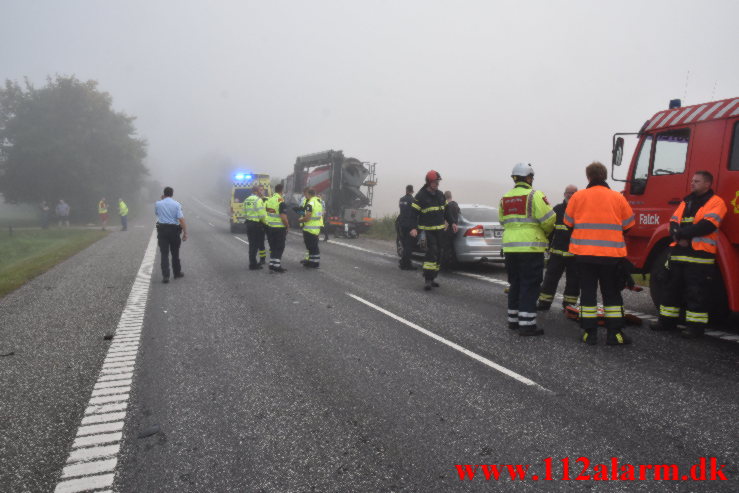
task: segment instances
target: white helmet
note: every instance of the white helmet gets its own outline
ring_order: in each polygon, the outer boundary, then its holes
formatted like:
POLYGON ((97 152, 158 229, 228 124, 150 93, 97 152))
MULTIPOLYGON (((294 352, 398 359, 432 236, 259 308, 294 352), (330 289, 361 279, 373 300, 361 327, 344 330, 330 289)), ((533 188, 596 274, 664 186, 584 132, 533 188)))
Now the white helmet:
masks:
POLYGON ((511 176, 516 176, 525 177, 530 175, 533 176, 534 172, 533 168, 530 164, 522 163, 518 163, 513 167, 512 171, 511 176))

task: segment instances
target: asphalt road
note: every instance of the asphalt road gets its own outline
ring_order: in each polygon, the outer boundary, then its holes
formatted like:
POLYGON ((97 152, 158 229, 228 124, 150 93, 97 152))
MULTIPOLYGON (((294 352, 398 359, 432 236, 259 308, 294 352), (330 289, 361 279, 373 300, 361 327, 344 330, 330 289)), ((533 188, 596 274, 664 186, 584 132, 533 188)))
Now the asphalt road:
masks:
MULTIPOLYGON (((191 237, 182 248, 184 278, 162 285, 157 261, 152 273, 140 333, 135 339, 135 364, 119 447, 92 461, 109 472, 61 478, 81 448, 74 444, 94 386, 98 390, 107 347, 100 333, 115 331, 149 244, 151 225, 112 235, 0 301, 0 345, 16 347, 16 355, 1 358, 0 485, 9 485, 8 491, 52 491, 90 483, 90 476, 111 476, 109 489, 128 492, 169 491, 417 491, 564 490, 647 491, 739 491, 739 343, 711 338, 692 342, 644 328, 629 329, 635 344, 623 347, 591 346, 578 343, 579 328, 554 309, 538 317, 546 336, 521 339, 506 328, 503 266, 491 265, 440 275, 441 288, 425 293, 420 272, 399 271, 391 243, 364 239, 321 242, 321 269, 304 269, 299 263, 305 249, 299 235, 290 235, 283 261, 287 274, 247 271, 245 235, 231 235, 220 207, 190 199, 185 202, 191 237), (590 460, 589 476, 616 457, 620 464, 677 464, 682 475, 702 457, 716 457, 729 481, 652 481, 575 480, 585 462, 580 457, 590 460), (459 480, 457 464, 531 464, 527 480, 485 480, 480 468, 475 480, 459 480), (569 457, 571 481, 562 481, 562 459, 569 457), (546 458, 552 457, 552 480, 544 481, 546 458)), ((655 314, 646 293, 627 295, 626 306, 638 312, 655 314)))

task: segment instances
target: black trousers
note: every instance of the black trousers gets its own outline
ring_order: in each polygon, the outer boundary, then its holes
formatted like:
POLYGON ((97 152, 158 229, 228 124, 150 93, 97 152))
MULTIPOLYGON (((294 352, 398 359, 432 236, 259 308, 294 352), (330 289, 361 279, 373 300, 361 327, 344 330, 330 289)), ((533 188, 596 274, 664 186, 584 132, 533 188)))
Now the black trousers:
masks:
POLYGON ((669 265, 668 280, 665 284, 662 302, 660 306, 660 321, 663 326, 674 329, 679 319, 681 308, 686 308, 685 317, 686 325, 704 329, 708 323, 708 312, 710 303, 711 283, 717 266, 711 264, 702 264, 690 262, 678 262, 670 260, 669 265))
POLYGON ((414 248, 417 242, 417 238, 411 237, 410 232, 412 228, 410 227, 402 227, 401 225, 400 229, 401 241, 403 252, 400 262, 400 267, 408 267, 412 265, 411 260, 413 248, 414 248))
POLYGON ((510 287, 508 294, 508 323, 518 323, 520 328, 526 330, 536 328, 536 304, 543 275, 544 265, 544 252, 505 252, 505 266, 510 287))
POLYGON ((270 245, 270 267, 281 267, 281 258, 285 248, 287 233, 287 229, 283 227, 279 228, 270 227, 268 237, 270 245))
POLYGON ((159 224, 157 227, 157 234, 158 244, 161 255, 161 267, 163 278, 170 278, 169 256, 171 252, 172 259, 172 269, 175 275, 181 274, 181 264, 179 254, 181 242, 179 225, 159 224))
POLYGON ((580 317, 581 327, 586 330, 597 328, 598 324, 597 297, 598 285, 602 296, 606 328, 611 329, 622 329, 624 325, 623 316, 623 302, 621 290, 624 286, 623 276, 618 263, 595 263, 576 260, 577 270, 580 286, 580 317))
POLYGON ((265 231, 263 226, 261 223, 253 221, 247 221, 247 236, 249 243, 248 256, 249 262, 249 266, 257 266, 257 255, 264 251, 264 245, 265 231))
POLYGON ((423 275, 426 280, 432 280, 436 278, 440 267, 441 254, 443 242, 443 235, 446 233, 442 230, 425 230, 427 251, 424 258, 423 269, 423 275))
POLYGON ((306 248, 308 252, 307 265, 315 267, 318 267, 320 263, 319 235, 311 233, 307 231, 303 231, 303 237, 306 248))
POLYGON ((579 282, 576 271, 575 256, 566 256, 552 253, 549 258, 539 296, 539 301, 548 305, 552 304, 557 288, 560 279, 563 273, 565 274, 565 284, 563 306, 576 304, 579 294, 579 282))

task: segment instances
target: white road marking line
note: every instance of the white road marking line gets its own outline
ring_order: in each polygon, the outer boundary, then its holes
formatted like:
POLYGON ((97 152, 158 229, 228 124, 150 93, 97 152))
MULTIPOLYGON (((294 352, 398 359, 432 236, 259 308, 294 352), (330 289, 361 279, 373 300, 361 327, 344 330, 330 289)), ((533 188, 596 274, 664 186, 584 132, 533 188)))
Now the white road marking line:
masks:
POLYGON ((97 474, 112 471, 114 470, 118 460, 115 458, 103 460, 66 466, 63 470, 62 478, 66 478, 91 475, 92 474, 97 474))
POLYGON ((97 396, 116 394, 126 393, 130 392, 130 384, 124 385, 117 387, 112 387, 97 389, 93 389, 92 396, 98 397, 97 396))
POLYGON ((215 225, 209 222, 207 222, 208 225, 212 227, 215 227, 215 225))
POLYGON ((114 478, 114 474, 105 474, 101 475, 89 476, 83 478, 70 480, 61 481, 56 485, 55 493, 74 493, 98 489, 112 486, 114 478))
POLYGON ((122 380, 133 377, 132 376, 132 372, 125 373, 124 371, 124 373, 114 374, 105 375, 98 378, 98 382, 109 381, 122 380))
POLYGON ((104 396, 97 397, 93 397, 90 399, 89 404, 102 404, 123 401, 127 401, 129 397, 129 393, 125 393, 123 394, 119 394, 104 396))
POLYGON ((69 456, 67 463, 71 463, 106 457, 115 456, 118 452, 120 448, 120 443, 98 446, 77 449, 72 451, 69 456))
POLYGON ((242 242, 248 245, 249 244, 248 241, 244 240, 243 239, 239 237, 234 235, 233 237, 237 240, 242 242))
POLYGON ((477 354, 465 348, 411 322, 362 298, 348 292, 347 295, 368 306, 440 342, 483 364, 508 376, 524 384, 546 392, 552 392, 552 391, 529 379, 488 359, 477 354))
POLYGON ((115 473, 99 474, 115 470, 120 447, 136 357, 140 344, 143 322, 157 247, 156 231, 152 231, 148 244, 112 341, 87 405, 66 464, 103 458, 109 459, 66 466, 55 489, 56 493, 69 493, 112 487, 115 473), (78 476, 82 478, 67 479, 78 476))
POLYGON ((130 386, 132 382, 132 379, 124 379, 126 380, 112 381, 100 382, 95 385, 94 390, 113 387, 126 386, 126 385, 130 386))
POLYGON ((87 446, 97 445, 114 442, 119 442, 122 438, 122 432, 115 432, 113 433, 109 433, 96 435, 92 435, 81 437, 76 438, 73 445, 74 448, 86 447, 87 446))
POLYGON ((119 421, 124 419, 126 415, 126 411, 122 412, 116 412, 104 414, 97 414, 86 416, 82 419, 82 424, 84 425, 101 423, 115 421, 119 421))
POLYGON ((115 403, 92 405, 88 406, 85 411, 86 415, 92 414, 103 413, 107 413, 115 411, 123 410, 127 409, 128 403, 126 402, 119 402, 115 403))
POLYGON ((95 434, 100 433, 104 433, 120 431, 122 430, 124 424, 123 420, 118 422, 114 422, 97 425, 93 425, 81 426, 78 430, 77 437, 82 436, 95 434))

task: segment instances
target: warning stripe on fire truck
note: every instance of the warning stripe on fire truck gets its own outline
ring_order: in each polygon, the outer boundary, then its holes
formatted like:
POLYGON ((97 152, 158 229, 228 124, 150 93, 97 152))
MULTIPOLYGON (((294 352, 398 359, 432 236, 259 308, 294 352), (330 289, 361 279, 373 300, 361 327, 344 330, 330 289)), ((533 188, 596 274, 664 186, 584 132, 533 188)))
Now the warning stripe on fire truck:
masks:
POLYGON ((739 115, 739 98, 734 98, 710 103, 665 110, 657 113, 649 122, 645 130, 681 125, 690 123, 694 121, 706 121, 732 117, 739 115))

